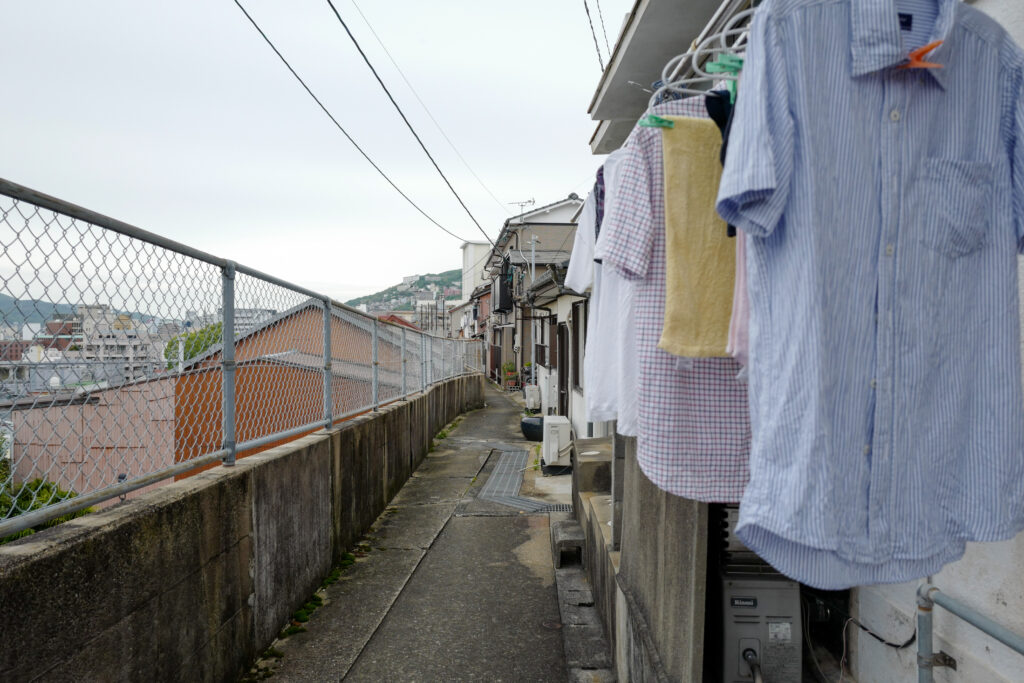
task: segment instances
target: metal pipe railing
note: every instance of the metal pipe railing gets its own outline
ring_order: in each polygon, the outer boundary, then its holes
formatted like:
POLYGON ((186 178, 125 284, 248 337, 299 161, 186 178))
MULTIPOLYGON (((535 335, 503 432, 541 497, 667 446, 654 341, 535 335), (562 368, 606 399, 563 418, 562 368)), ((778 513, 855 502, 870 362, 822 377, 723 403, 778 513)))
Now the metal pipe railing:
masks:
MULTIPOLYGON (((0 418, 29 426, 36 451, 14 450, 9 473, 0 479, 0 493, 23 499, 0 523, 0 539, 220 460, 230 467, 239 453, 287 440, 429 389, 430 385, 480 369, 455 364, 456 357, 467 357, 463 342, 443 339, 436 368, 432 336, 387 323, 313 291, 0 178, 0 199, 9 198, 15 203, 0 207, 0 244, 18 244, 23 262, 5 254, 16 270, 33 268, 34 247, 47 255, 53 247, 36 246, 41 235, 76 246, 73 239, 89 232, 92 250, 105 245, 110 251, 96 253, 122 263, 111 272, 91 273, 88 277, 115 292, 126 291, 117 307, 112 300, 99 308, 133 311, 166 321, 169 310, 197 310, 197 316, 214 300, 220 307, 219 335, 211 323, 200 330, 192 327, 194 316, 174 317, 176 331, 153 369, 122 383, 95 383, 59 398, 53 393, 26 394, 0 407, 0 418), (94 426, 61 432, 74 422, 65 412, 85 406, 97 413, 105 437, 116 441, 121 428, 156 455, 141 463, 127 459, 101 463, 116 472, 116 478, 88 479, 56 456, 62 452, 101 452, 89 446, 99 433, 94 426), (20 470, 62 482, 89 481, 76 491, 62 491, 62 497, 37 500, 35 491, 23 484, 30 477, 15 474, 20 470), (419 336, 420 384, 409 374, 410 334, 419 336), (305 393, 309 385, 299 374, 321 372, 322 402, 305 393), (199 293, 162 288, 161 276, 207 287, 199 293), (239 315, 239 310, 265 310, 274 318, 265 327, 239 315), (302 321, 285 325, 275 339, 274 325, 302 314, 302 321), (220 396, 214 399, 210 373, 219 373, 220 396), (210 265, 219 271, 218 285, 206 280, 210 265), (128 277, 138 271, 148 276, 134 284, 128 277), (167 273, 153 268, 152 257, 168 267, 167 273), (103 242, 105 230, 123 237, 103 242), (36 411, 34 421, 21 417, 22 411, 36 411), (307 310, 316 307, 316 331, 307 310), (167 408, 152 408, 149 403, 163 400, 167 408), (163 386, 144 396, 145 386, 163 386), (219 425, 211 408, 219 404, 219 425), (219 427, 219 439, 209 433, 219 427), (168 414, 174 422, 168 433, 168 414)), ((57 280, 42 284, 38 275, 20 280, 37 283, 51 302, 98 307, 95 303, 72 298, 57 280)), ((31 366, 41 371, 60 363, 97 361, 67 361, 60 353, 58 361, 45 357, 31 366)), ((32 292, 10 291, 13 280, 0 277, 1 292, 19 298, 32 292)), ((9 432, 15 440, 25 438, 15 430, 9 432)), ((95 473, 97 462, 84 462, 95 473)), ((73 275, 72 262, 64 268, 73 275)))
POLYGON ((935 653, 933 639, 933 616, 934 606, 938 605, 1019 653, 1024 655, 1024 637, 1012 631, 963 603, 947 595, 930 583, 924 583, 919 586, 917 593, 917 637, 918 645, 917 662, 919 683, 933 683, 934 679, 933 671, 935 667, 956 667, 955 661, 944 652, 935 653))

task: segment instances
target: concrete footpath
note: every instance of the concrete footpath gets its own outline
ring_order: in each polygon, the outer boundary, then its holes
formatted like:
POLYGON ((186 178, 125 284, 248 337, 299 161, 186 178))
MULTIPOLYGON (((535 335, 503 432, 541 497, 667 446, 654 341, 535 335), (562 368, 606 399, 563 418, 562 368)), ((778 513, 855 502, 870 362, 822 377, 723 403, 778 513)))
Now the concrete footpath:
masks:
MULTIPOLYGON (((490 385, 486 393, 487 407, 461 417, 414 474, 358 546, 354 563, 343 570, 337 581, 318 593, 324 600, 305 623, 292 622, 307 630, 277 640, 247 680, 271 678, 275 681, 565 681, 569 678, 561 631, 562 627, 551 552, 549 512, 529 512, 478 497, 503 452, 528 451, 528 468, 535 460, 534 444, 523 441, 519 430, 520 406, 490 385)), ((542 478, 530 469, 521 494, 551 503, 570 503, 569 477, 542 478)))

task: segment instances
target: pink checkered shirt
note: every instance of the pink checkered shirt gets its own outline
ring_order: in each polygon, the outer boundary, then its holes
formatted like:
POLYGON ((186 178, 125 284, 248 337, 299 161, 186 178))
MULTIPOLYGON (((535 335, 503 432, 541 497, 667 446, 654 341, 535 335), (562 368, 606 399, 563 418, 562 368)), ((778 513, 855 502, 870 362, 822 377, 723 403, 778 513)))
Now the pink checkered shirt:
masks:
MULTIPOLYGON (((663 325, 666 302, 664 182, 661 133, 659 128, 636 127, 628 139, 618 200, 604 217, 601 246, 595 256, 636 283, 636 326, 639 380, 638 461, 642 470, 657 487, 676 495, 707 502, 739 502, 749 477, 748 464, 751 442, 751 433, 746 386, 735 379, 741 367, 733 358, 681 359, 657 348, 663 325)), ((708 118, 702 96, 661 104, 652 111, 663 116, 677 115, 708 118)))

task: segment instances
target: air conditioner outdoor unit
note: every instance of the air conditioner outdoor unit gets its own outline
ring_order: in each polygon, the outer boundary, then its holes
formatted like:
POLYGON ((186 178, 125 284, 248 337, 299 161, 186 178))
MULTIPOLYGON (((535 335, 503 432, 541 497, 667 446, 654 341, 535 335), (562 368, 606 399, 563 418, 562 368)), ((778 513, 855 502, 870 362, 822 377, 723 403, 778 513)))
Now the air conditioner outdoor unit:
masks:
POLYGON ((541 379, 542 395, 542 405, 548 408, 547 412, 552 412, 558 404, 558 378, 556 374, 551 373, 541 379))
POLYGON ((541 407, 541 400, 540 387, 537 385, 526 385, 524 389, 525 400, 526 408, 530 410, 539 410, 541 407))
POLYGON ((571 466, 571 426, 567 417, 554 415, 545 417, 543 423, 543 433, 542 454, 545 466, 571 466))

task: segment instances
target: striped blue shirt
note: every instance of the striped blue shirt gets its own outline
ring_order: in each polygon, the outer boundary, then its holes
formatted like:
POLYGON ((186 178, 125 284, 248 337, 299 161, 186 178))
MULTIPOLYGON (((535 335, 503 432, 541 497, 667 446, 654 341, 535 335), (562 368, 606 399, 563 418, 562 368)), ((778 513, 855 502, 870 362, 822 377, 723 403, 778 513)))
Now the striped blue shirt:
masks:
POLYGON ((804 583, 830 589, 914 579, 934 572, 963 554, 966 541, 1005 540, 1024 528, 1024 428, 1016 255, 1024 232, 1024 55, 995 21, 956 0, 766 0, 754 18, 718 206, 721 217, 747 232, 751 308, 750 398, 753 434, 751 480, 742 500, 738 536, 779 570, 804 583), (936 39, 945 42, 923 59, 945 65, 940 69, 899 69, 912 50, 936 39))

